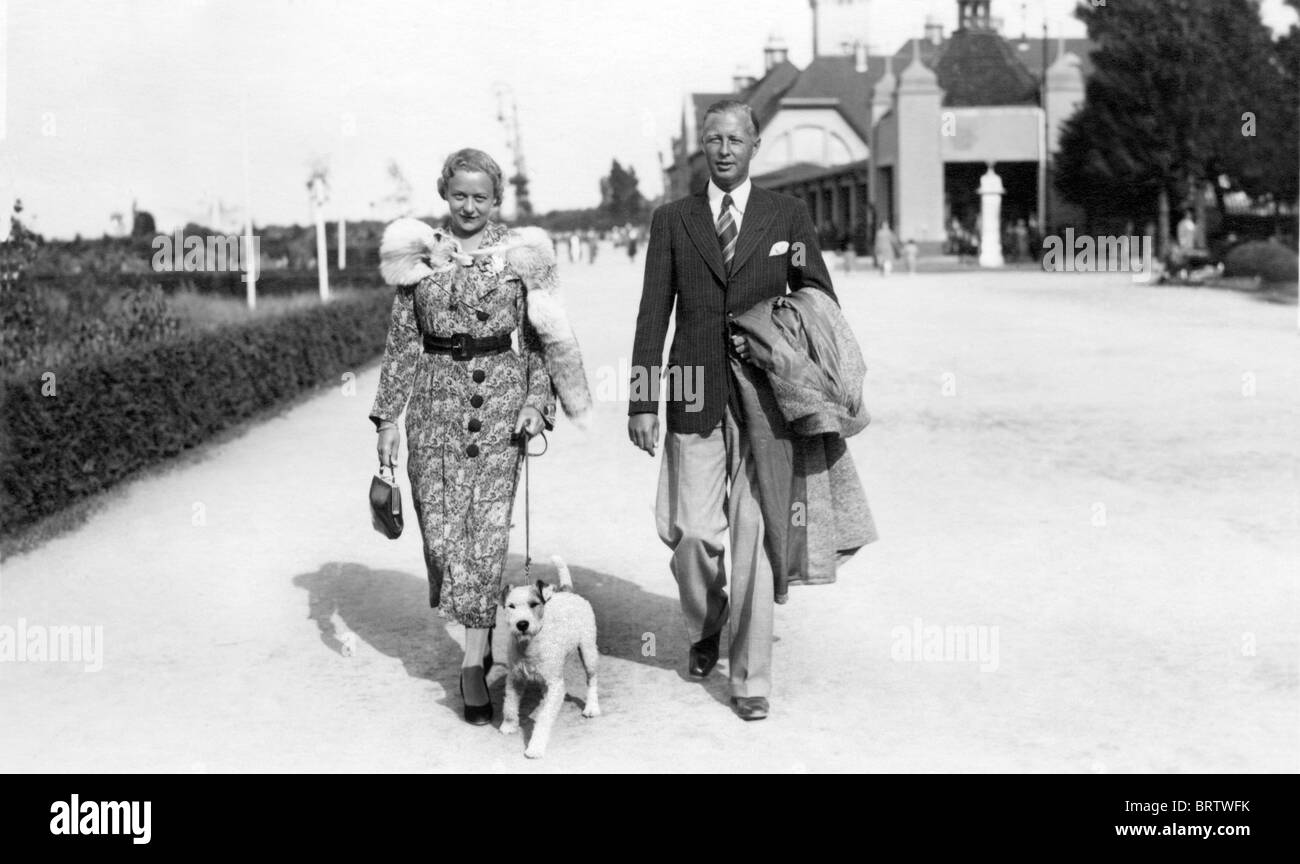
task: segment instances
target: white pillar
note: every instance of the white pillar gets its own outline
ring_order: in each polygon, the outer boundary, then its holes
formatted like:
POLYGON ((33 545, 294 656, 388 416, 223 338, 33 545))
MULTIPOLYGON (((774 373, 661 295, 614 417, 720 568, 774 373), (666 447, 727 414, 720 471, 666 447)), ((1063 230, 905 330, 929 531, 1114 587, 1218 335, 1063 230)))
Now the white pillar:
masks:
POLYGON ((346 249, 345 220, 341 213, 338 222, 338 268, 341 272, 346 269, 346 249))
POLYGON ((318 284, 321 302, 329 301, 327 242, 326 237, 326 228, 322 208, 316 207, 315 219, 317 244, 318 284))
POLYGON ((328 197, 328 191, 323 176, 317 175, 312 178, 309 185, 316 231, 317 247, 318 283, 320 298, 323 303, 329 300, 327 244, 324 207, 328 197))
POLYGON ((1005 190, 1000 177, 993 169, 993 164, 989 163, 988 172, 982 176, 979 191, 982 204, 981 215, 982 227, 980 241, 979 263, 981 267, 1002 267, 1004 263, 1001 247, 1001 228, 1000 224, 1001 202, 1005 190))

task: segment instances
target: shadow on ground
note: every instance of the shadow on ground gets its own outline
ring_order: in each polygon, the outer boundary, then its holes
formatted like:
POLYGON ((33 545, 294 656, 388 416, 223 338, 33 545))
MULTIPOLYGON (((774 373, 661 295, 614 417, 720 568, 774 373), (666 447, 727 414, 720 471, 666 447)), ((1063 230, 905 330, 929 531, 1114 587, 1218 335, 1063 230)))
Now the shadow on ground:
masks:
MULTIPOLYGON (((355 562, 329 562, 315 572, 295 576, 292 583, 308 593, 307 615, 316 623, 324 647, 342 654, 341 634, 350 633, 380 653, 400 660, 409 676, 437 682, 447 694, 441 704, 459 717, 461 709, 458 688, 462 655, 460 626, 428 606, 428 587, 424 577, 408 571, 376 570, 355 562)), ((685 680, 687 646, 677 599, 647 592, 632 582, 569 562, 576 591, 592 603, 597 619, 598 645, 602 658, 616 658, 675 672, 685 680)), ((729 692, 725 675, 716 671, 704 685, 719 703, 728 704, 729 692)), ((523 582, 523 557, 511 554, 506 569, 506 582, 523 582)), ((499 721, 503 684, 499 665, 492 672, 491 690, 499 721)), ((549 562, 533 561, 532 577, 555 583, 557 576, 549 562)), ((540 688, 528 687, 520 712, 526 717, 537 704, 540 688)), ((506 655, 505 635, 500 625, 494 634, 493 653, 500 662, 506 655)), ((570 663, 570 690, 582 679, 577 660, 570 663)), ((581 705, 581 700, 569 695, 567 699, 581 705)))

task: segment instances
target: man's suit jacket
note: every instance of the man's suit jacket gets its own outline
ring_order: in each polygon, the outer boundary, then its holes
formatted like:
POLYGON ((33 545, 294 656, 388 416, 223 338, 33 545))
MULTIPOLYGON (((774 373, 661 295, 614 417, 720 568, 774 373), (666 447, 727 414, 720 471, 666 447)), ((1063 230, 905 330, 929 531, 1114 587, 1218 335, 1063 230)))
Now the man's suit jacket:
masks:
POLYGON ((752 186, 729 273, 726 267, 706 194, 700 193, 663 205, 653 215, 633 352, 629 414, 658 412, 659 392, 647 393, 645 385, 652 375, 657 381, 669 320, 676 305, 676 329, 667 364, 672 376, 687 374, 692 367, 701 370, 700 391, 693 394, 699 410, 668 387, 667 431, 678 433, 708 433, 722 421, 732 386, 728 357, 730 348, 728 321, 764 300, 805 287, 819 288, 837 302, 806 205, 799 199, 752 186))

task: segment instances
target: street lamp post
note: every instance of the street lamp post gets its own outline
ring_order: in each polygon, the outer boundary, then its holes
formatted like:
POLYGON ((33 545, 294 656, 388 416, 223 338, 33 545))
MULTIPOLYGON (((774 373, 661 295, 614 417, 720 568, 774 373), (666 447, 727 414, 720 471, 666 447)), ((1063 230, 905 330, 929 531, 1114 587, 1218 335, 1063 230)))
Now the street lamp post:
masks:
POLYGON ((319 296, 322 302, 327 302, 329 298, 328 271, 328 260, 324 208, 329 196, 328 189, 323 171, 319 168, 313 175, 308 185, 313 208, 313 212, 316 230, 319 296))
POLYGON ((1049 189, 1050 129, 1047 88, 1048 76, 1048 31, 1046 6, 1044 4, 1042 28, 1042 66, 1040 74, 1040 104, 1043 121, 1041 137, 1042 151, 1039 166, 1039 198, 1038 203, 1039 233, 1044 237, 1049 231, 1049 189))
POLYGON ((245 202, 245 222, 244 247, 241 251, 244 256, 251 256, 243 259, 246 288, 246 304, 250 310, 256 309, 258 267, 260 266, 260 250, 254 239, 251 194, 247 112, 247 99, 242 99, 241 104, 241 124, 243 189, 245 202))

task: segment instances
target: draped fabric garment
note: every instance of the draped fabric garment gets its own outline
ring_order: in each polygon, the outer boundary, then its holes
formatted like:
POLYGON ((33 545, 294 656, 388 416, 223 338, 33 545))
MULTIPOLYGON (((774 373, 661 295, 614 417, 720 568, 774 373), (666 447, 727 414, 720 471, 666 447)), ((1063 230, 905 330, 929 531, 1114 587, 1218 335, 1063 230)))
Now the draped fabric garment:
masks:
POLYGON ((747 336, 753 365, 732 361, 733 378, 751 446, 758 464, 759 495, 765 522, 767 551, 772 562, 778 602, 783 602, 789 585, 834 582, 837 566, 865 545, 878 539, 875 523, 845 439, 861 431, 871 420, 862 403, 862 387, 866 369, 859 347, 838 306, 822 292, 806 289, 763 301, 732 320, 734 330, 747 336))

